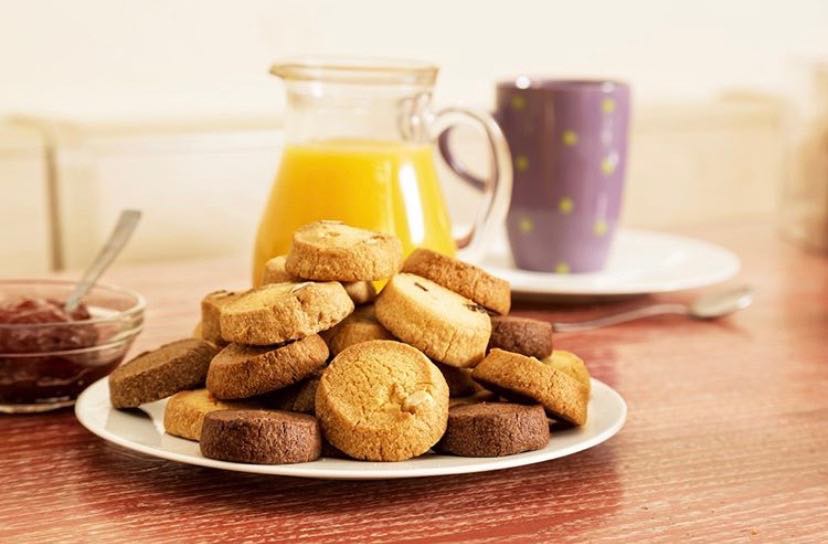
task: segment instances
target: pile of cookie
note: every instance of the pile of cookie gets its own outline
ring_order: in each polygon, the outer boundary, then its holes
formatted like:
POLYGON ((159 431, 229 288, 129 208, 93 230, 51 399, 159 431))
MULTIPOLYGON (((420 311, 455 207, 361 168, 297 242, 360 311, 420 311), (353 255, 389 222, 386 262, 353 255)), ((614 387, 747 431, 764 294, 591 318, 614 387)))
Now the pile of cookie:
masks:
POLYGON ((471 265, 426 249, 416 249, 403 263, 401 242, 391 235, 354 228, 339 222, 321 221, 296 230, 289 254, 266 263, 263 286, 239 293, 216 291, 203 298, 201 321, 194 336, 139 355, 113 372, 109 380, 111 402, 115 408, 132 408, 167 397, 164 427, 172 435, 199 441, 203 456, 229 461, 255 463, 292 463, 312 461, 323 455, 374 461, 401 461, 432 451, 464 456, 501 456, 544 448, 550 439, 549 418, 571 425, 585 424, 591 381, 583 361, 572 353, 553 349, 551 324, 537 320, 508 316, 511 298, 509 283, 471 265), (376 285, 378 281, 386 282, 378 295, 376 285))

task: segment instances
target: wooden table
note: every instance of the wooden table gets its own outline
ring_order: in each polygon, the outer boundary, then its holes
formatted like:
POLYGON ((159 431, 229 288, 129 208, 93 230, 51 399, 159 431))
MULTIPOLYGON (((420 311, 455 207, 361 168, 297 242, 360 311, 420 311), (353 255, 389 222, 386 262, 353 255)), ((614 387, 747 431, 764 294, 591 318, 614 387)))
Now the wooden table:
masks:
MULTIPOLYGON (((47 415, 0 417, 0 542, 144 542, 296 540, 342 542, 386 541, 563 542, 828 542, 828 258, 808 254, 777 239, 772 227, 757 223, 691 231, 739 252, 745 264, 742 279, 759 288, 755 306, 729 319, 713 323, 664 318, 575 335, 559 335, 557 346, 582 354, 594 375, 619 390, 629 404, 629 420, 619 435, 599 447, 560 460, 498 472, 436 478, 370 482, 319 481, 238 474, 198 468, 145 457, 104 442, 80 427, 70 410, 47 415)), ((125 268, 111 272, 108 280, 138 289, 148 297, 147 326, 136 350, 189 334, 198 316, 198 300, 206 290, 245 284, 247 260, 125 268)), ((574 309, 518 304, 516 313, 546 318, 590 315, 639 301, 574 309)), ((662 299, 687 299, 687 294, 662 299)))

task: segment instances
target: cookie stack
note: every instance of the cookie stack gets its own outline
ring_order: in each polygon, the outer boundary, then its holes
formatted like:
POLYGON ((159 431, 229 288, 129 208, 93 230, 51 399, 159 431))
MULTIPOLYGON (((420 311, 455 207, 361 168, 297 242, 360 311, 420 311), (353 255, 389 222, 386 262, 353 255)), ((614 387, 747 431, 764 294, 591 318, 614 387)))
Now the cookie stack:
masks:
POLYGON ((289 254, 269 260, 264 271, 264 286, 240 293, 216 291, 202 299, 202 319, 194 338, 178 341, 137 356, 110 375, 110 400, 115 408, 130 408, 171 396, 165 408, 165 430, 171 434, 199 442, 204 456, 223 460, 254 463, 297 463, 317 459, 327 445, 334 454, 367 461, 397 461, 413 458, 432 450, 462 456, 500 456, 543 448, 549 440, 549 418, 580 426, 586 422, 590 379, 584 362, 572 353, 552 350, 552 325, 541 321, 508 316, 511 296, 508 283, 474 266, 429 250, 417 249, 402 263, 402 245, 396 237, 323 220, 296 230, 289 254), (378 295, 375 286, 379 279, 388 282, 378 295))

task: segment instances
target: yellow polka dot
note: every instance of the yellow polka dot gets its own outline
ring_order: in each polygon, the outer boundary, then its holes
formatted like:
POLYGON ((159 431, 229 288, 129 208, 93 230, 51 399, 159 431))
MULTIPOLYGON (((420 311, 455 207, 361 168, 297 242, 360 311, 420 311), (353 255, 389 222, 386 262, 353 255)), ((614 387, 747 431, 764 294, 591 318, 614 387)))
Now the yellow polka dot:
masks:
POLYGON ((559 211, 565 215, 571 213, 574 207, 574 203, 572 199, 568 197, 564 197, 559 200, 558 207, 559 211))
POLYGON ((593 231, 596 237, 600 237, 604 236, 608 230, 608 226, 605 220, 601 219, 597 219, 593 226, 593 231))
POLYGON ((534 225, 532 220, 527 217, 523 217, 519 222, 519 228, 521 232, 526 233, 531 233, 534 229, 534 225))
POLYGON ((515 158, 515 167, 518 172, 524 172, 528 169, 529 165, 528 158, 524 155, 517 155, 515 158))
POLYGON ((568 264, 565 262, 559 262, 556 266, 555 268, 555 272, 559 274, 567 274, 570 272, 570 268, 568 264))
POLYGON ((574 146, 578 142, 578 138, 577 133, 571 130, 565 130, 562 135, 562 139, 563 143, 567 146, 574 146))
POLYGON ((514 110, 519 111, 524 110, 526 103, 525 97, 518 95, 516 95, 511 98, 511 106, 514 110))
POLYGON ((617 158, 615 154, 611 154, 604 158, 601 163, 601 169, 605 175, 611 175, 615 171, 617 164, 617 158))
POLYGON ((614 99, 610 98, 605 98, 602 102, 602 109, 604 113, 614 113, 616 105, 614 99))

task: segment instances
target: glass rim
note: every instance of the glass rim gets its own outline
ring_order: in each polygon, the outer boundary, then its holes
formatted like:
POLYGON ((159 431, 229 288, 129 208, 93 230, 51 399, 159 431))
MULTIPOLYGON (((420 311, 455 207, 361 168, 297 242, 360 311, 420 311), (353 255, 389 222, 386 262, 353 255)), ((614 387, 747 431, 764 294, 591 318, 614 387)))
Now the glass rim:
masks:
MULTIPOLYGON (((89 319, 66 322, 29 324, 25 323, 0 324, 0 330, 36 330, 48 328, 85 326, 118 322, 133 318, 143 312, 146 306, 146 301, 142 295, 132 290, 100 283, 96 283, 91 290, 100 289, 131 298, 133 302, 129 308, 106 317, 94 317, 89 319)), ((0 293, 6 285, 36 285, 43 284, 57 286, 73 287, 77 282, 70 280, 30 278, 9 278, 0 280, 0 293)))
POLYGON ((376 57, 303 56, 279 59, 270 67, 270 73, 287 81, 317 81, 331 83, 400 85, 432 86, 435 82, 439 69, 435 64, 418 60, 376 57))
POLYGON ((130 342, 143 330, 143 324, 138 326, 128 329, 117 335, 105 343, 97 344, 81 348, 36 352, 0 352, 0 358, 7 359, 19 359, 36 358, 60 356, 66 357, 76 355, 85 355, 121 346, 130 342))
POLYGON ((623 80, 608 78, 570 78, 521 74, 498 80, 497 85, 498 90, 541 91, 568 92, 598 92, 609 93, 619 89, 629 89, 629 84, 623 80))

